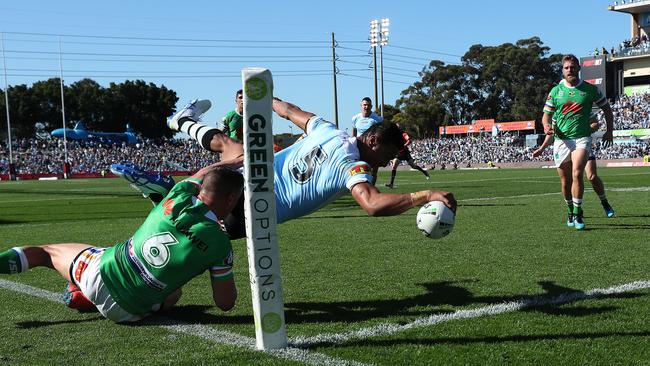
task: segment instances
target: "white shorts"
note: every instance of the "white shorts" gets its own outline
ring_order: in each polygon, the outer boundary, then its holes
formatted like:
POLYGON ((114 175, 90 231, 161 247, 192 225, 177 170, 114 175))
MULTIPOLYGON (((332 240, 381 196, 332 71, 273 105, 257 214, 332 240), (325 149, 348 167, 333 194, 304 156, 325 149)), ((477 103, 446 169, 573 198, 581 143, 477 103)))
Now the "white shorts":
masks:
POLYGON ((563 140, 559 139, 555 139, 553 149, 553 154, 555 166, 558 167, 565 162, 571 160, 571 154, 574 150, 581 149, 585 150, 588 157, 592 154, 592 140, 591 136, 587 137, 583 137, 574 139, 569 139, 563 140))
POLYGON ((110 294, 104 283, 100 274, 100 264, 105 248, 90 247, 80 252, 71 265, 70 270, 70 274, 72 279, 86 297, 95 305, 98 310, 104 317, 117 323, 138 321, 145 316, 139 315, 134 315, 127 312, 117 304, 110 294))

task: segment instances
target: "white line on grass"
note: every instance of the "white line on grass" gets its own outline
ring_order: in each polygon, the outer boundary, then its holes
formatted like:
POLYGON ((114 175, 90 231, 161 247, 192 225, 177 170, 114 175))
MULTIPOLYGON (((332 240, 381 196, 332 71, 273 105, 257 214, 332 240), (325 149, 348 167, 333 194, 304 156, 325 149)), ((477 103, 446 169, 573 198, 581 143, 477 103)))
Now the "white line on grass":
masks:
POLYGON ((614 286, 604 289, 594 289, 583 292, 570 292, 551 297, 541 295, 532 298, 492 305, 469 310, 461 310, 451 313, 437 314, 417 319, 407 324, 382 324, 344 333, 338 333, 322 334, 310 337, 297 337, 290 341, 291 346, 306 348, 321 345, 341 344, 353 339, 360 339, 372 337, 389 335, 406 330, 428 326, 459 319, 465 319, 496 315, 536 307, 552 305, 557 306, 577 301, 598 298, 606 295, 623 293, 637 290, 650 288, 650 281, 638 281, 630 283, 614 286))
MULTIPOLYGON (((186 334, 197 337, 220 344, 231 345, 248 349, 253 351, 257 351, 254 338, 248 337, 234 333, 216 329, 200 324, 192 324, 166 317, 157 317, 146 320, 146 324, 159 326, 173 332, 186 334)), ((368 364, 334 358, 320 353, 313 352, 299 348, 289 347, 284 349, 270 350, 264 352, 276 357, 283 359, 301 362, 309 365, 342 366, 364 366, 368 364)), ((17 292, 26 294, 59 303, 63 303, 61 294, 55 293, 31 286, 11 281, 0 279, 0 287, 17 292)))

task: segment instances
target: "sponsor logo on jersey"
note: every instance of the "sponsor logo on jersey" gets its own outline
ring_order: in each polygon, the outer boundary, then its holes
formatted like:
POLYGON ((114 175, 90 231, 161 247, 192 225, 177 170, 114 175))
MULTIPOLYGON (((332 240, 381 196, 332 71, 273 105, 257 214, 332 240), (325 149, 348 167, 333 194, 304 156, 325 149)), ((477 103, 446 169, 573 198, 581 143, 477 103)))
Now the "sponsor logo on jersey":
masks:
POLYGON ((563 97, 564 95, 564 91, 559 90, 557 96, 559 97, 563 97))
POLYGON ((552 96, 549 94, 546 99, 547 101, 552 100, 552 96))
POLYGON ((350 169, 349 172, 350 176, 354 176, 358 174, 367 174, 371 173, 371 169, 369 165, 364 164, 362 165, 358 165, 350 169))
POLYGON ((167 197, 163 203, 164 211, 163 215, 164 214, 166 216, 171 214, 174 205, 174 201, 168 198, 167 197))
POLYGON ((570 97, 574 97, 575 96, 575 92, 571 91, 570 90, 569 95, 570 97))

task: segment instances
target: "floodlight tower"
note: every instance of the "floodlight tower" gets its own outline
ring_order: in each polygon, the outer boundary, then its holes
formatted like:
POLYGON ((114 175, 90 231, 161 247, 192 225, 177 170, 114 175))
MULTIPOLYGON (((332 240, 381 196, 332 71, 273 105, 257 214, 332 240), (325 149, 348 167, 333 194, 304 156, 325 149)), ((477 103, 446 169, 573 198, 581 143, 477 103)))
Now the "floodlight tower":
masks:
POLYGON ((388 44, 389 28, 389 18, 382 18, 380 25, 380 39, 379 43, 380 49, 380 63, 381 85, 381 101, 380 114, 383 118, 384 114, 384 89, 383 66, 383 46, 386 46, 388 44))
POLYGON ((376 49, 379 44, 379 36, 380 28, 379 21, 375 19, 370 21, 370 32, 369 37, 370 45, 373 51, 373 63, 374 85, 374 95, 375 111, 378 103, 378 93, 377 70, 377 54, 376 49))

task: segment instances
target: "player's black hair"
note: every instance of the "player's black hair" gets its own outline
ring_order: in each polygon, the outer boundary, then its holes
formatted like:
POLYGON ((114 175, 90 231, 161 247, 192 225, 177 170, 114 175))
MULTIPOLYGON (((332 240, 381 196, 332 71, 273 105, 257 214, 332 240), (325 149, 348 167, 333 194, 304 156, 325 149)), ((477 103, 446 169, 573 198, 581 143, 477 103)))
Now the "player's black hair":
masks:
POLYGON ((402 131, 395 123, 385 121, 383 122, 372 125, 369 129, 364 132, 362 136, 366 135, 375 134, 380 144, 384 145, 388 144, 397 147, 400 151, 404 146, 404 142, 403 138, 402 131))
POLYGON ((240 89, 236 92, 236 97, 239 95, 243 95, 243 91, 244 90, 240 89))
POLYGON ((225 197, 233 193, 242 192, 244 182, 242 174, 229 168, 219 167, 209 171, 203 178, 202 189, 210 193, 225 197))
POLYGON ((369 102, 372 106, 372 101, 370 97, 364 97, 363 99, 362 97, 362 102, 365 101, 369 102))

